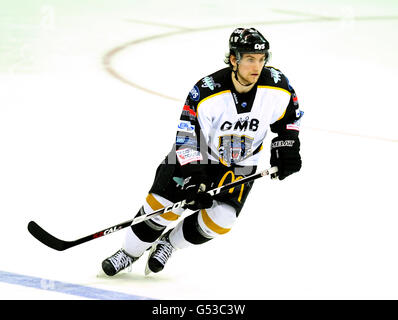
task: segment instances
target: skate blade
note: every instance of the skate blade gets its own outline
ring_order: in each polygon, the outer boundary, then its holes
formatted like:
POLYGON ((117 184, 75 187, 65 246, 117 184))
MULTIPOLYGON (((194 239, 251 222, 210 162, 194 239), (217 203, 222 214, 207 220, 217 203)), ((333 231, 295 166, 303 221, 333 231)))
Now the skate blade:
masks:
POLYGON ((149 267, 148 265, 149 259, 152 254, 156 248, 157 242, 155 242, 150 249, 148 255, 148 259, 146 264, 144 274, 145 272, 145 276, 147 276, 152 273, 152 272, 149 267))
POLYGON ((147 276, 151 274, 153 272, 149 269, 148 265, 146 265, 145 270, 145 276, 147 276))

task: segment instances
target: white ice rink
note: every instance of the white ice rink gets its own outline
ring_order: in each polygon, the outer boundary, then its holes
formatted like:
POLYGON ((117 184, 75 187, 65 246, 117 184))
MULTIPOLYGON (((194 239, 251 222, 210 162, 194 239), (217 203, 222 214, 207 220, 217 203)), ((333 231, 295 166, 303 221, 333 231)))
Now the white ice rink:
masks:
MULTIPOLYGON (((377 299, 398 299, 398 223, 397 194, 398 136, 397 132, 398 6, 397 1, 333 1, 330 5, 316 1, 198 1, 102 1, 86 0, 74 1, 29 1, 23 7, 2 1, 0 7, 0 299, 377 299), (238 220, 231 232, 206 244, 176 252, 162 273, 144 277, 146 255, 133 265, 131 272, 124 272, 112 278, 98 277, 101 261, 120 248, 125 234, 121 231, 62 252, 55 251, 38 242, 27 231, 27 222, 34 220, 51 233, 64 240, 73 240, 131 218, 141 206, 152 183, 156 167, 170 149, 174 139, 176 125, 186 96, 194 83, 204 76, 226 66, 223 62, 230 33, 237 26, 255 27, 269 39, 273 56, 271 64, 286 74, 297 93, 304 115, 301 132, 303 167, 300 172, 281 182, 262 179, 256 183, 238 220)), ((261 169, 269 166, 269 148, 264 148, 261 169)))

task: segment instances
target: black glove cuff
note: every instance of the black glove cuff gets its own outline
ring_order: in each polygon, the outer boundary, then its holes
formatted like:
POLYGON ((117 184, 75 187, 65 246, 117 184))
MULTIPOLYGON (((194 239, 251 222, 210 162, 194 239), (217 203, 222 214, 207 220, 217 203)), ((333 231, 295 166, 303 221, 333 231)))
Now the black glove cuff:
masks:
POLYGON ((288 176, 300 170, 302 165, 300 153, 300 141, 297 135, 282 135, 284 136, 279 136, 272 139, 271 148, 271 157, 270 162, 271 166, 278 166, 278 170, 277 175, 281 181, 288 176))

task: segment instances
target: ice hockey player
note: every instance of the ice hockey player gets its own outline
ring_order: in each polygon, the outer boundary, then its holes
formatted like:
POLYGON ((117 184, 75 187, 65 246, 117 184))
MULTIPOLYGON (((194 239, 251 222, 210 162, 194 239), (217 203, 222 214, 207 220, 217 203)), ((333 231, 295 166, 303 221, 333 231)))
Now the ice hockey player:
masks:
POLYGON ((128 228, 122 248, 102 262, 102 270, 111 277, 129 266, 138 259, 146 250, 150 249, 145 274, 161 271, 174 251, 194 245, 199 245, 230 231, 239 214, 252 187, 250 183, 235 188, 226 193, 211 197, 206 191, 254 173, 259 159, 259 154, 263 147, 263 142, 269 129, 278 135, 271 141, 271 154, 270 165, 278 167, 278 171, 273 178, 282 180, 301 169, 299 130, 299 123, 304 112, 299 110, 297 97, 286 76, 276 68, 264 66, 270 58, 269 43, 260 32, 253 28, 236 28, 229 38, 229 52, 224 60, 229 66, 199 80, 189 93, 182 111, 177 130, 176 139, 172 149, 157 169, 153 184, 143 205, 137 215, 154 211, 187 198, 188 207, 193 213, 178 221, 184 209, 180 208, 134 225, 128 228), (177 225, 165 232, 167 226, 173 222, 177 225))

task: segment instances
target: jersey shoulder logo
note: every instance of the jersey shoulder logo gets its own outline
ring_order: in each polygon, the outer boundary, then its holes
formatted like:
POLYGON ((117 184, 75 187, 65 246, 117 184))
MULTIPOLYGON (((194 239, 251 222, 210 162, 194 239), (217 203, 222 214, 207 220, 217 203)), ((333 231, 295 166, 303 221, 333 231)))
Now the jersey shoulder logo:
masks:
POLYGON ((192 100, 197 101, 199 101, 200 97, 200 93, 199 88, 195 85, 191 90, 189 94, 189 96, 190 96, 192 100))
POLYGON ((275 84, 279 82, 280 80, 281 82, 281 76, 284 74, 278 70, 277 70, 273 68, 270 69, 271 76, 275 84))
POLYGON ((213 77, 209 76, 206 76, 206 77, 202 79, 202 83, 201 87, 204 88, 208 88, 213 91, 216 87, 217 88, 221 87, 221 84, 214 81, 213 77))

